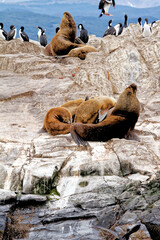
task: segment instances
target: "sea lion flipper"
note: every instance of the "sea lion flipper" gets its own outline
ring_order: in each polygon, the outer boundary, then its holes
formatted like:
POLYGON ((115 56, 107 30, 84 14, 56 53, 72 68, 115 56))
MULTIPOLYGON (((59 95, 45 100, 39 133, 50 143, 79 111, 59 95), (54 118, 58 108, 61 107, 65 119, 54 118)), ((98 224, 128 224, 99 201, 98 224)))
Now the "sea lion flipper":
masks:
POLYGON ((69 57, 68 55, 57 55, 56 54, 55 59, 61 59, 69 57))
POLYGON ((123 137, 128 140, 132 140, 140 142, 140 138, 139 137, 133 130, 129 130, 125 136, 123 137))
POLYGON ((107 116, 108 112, 108 110, 103 113, 102 114, 100 108, 98 111, 98 122, 102 122, 107 116))
POLYGON ((82 145, 86 147, 89 145, 87 141, 85 141, 78 133, 77 135, 78 140, 80 143, 80 145, 82 145))
POLYGON ((88 144, 88 142, 83 139, 76 131, 73 126, 70 128, 70 132, 73 139, 78 146, 82 145, 86 147, 88 144))
POLYGON ((46 128, 44 126, 36 133, 43 133, 47 132, 46 128))
POLYGON ((141 225, 142 224, 138 224, 136 225, 123 236, 122 239, 129 239, 129 238, 131 234, 136 232, 140 229, 141 225))

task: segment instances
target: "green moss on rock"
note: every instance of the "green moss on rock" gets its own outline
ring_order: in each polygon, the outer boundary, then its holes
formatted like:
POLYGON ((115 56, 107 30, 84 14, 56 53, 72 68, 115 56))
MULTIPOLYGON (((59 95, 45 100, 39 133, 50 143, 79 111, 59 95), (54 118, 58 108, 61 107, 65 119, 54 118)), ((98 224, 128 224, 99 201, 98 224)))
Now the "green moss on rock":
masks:
POLYGON ((56 188, 58 179, 58 171, 55 171, 52 176, 53 177, 47 178, 45 177, 37 180, 36 184, 34 185, 31 191, 31 193, 35 194, 46 195, 52 194, 59 195, 59 194, 56 188))

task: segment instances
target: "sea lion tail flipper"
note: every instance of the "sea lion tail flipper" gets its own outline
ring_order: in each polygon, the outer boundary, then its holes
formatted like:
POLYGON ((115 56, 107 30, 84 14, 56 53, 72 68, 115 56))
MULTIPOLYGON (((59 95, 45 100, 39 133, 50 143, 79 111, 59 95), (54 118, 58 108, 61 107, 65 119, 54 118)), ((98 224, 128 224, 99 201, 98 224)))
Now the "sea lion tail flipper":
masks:
POLYGON ((86 141, 77 133, 76 132, 78 140, 80 143, 80 145, 82 145, 86 147, 89 145, 87 141, 86 141))
POLYGON ((73 125, 70 129, 70 132, 73 139, 78 146, 83 145, 83 146, 87 146, 88 144, 88 142, 83 139, 76 131, 74 128, 74 127, 73 125))
POLYGON ((140 142, 140 138, 139 137, 133 130, 129 130, 125 136, 123 137, 128 140, 132 140, 140 142))

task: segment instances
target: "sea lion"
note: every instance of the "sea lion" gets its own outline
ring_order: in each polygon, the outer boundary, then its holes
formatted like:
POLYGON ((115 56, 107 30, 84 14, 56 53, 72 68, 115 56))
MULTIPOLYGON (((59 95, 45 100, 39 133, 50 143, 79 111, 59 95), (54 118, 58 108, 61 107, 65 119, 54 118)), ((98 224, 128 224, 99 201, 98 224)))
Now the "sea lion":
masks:
POLYGON ((67 56, 78 57, 82 59, 85 59, 87 53, 92 51, 96 52, 98 50, 95 48, 90 46, 86 46, 82 44, 79 44, 75 43, 75 40, 77 31, 76 24, 72 16, 69 12, 64 12, 63 15, 59 30, 56 34, 52 39, 50 43, 45 47, 45 54, 50 56, 54 56, 58 55, 62 56, 66 55, 67 56), (80 49, 76 50, 74 49, 77 48, 78 48, 81 47, 80 49))
POLYGON ((136 123, 138 119, 140 111, 140 104, 136 96, 137 86, 134 84, 132 84, 124 90, 119 97, 118 101, 117 101, 116 105, 110 115, 103 121, 97 124, 89 124, 75 123, 71 124, 71 130, 70 128, 71 135, 73 139, 77 144, 78 146, 82 145, 87 146, 88 143, 85 141, 107 141, 113 138, 122 138, 129 132, 127 131, 133 130, 136 123))
POLYGON ((80 47, 76 48, 77 49, 73 49, 65 56, 61 56, 64 57, 78 57, 82 60, 83 60, 85 59, 87 54, 91 52, 97 52, 97 49, 91 46, 87 45, 82 46, 79 44, 80 47))
POLYGON ((72 119, 71 113, 65 108, 63 107, 54 107, 56 108, 51 108, 47 113, 44 120, 44 124, 43 129, 47 131, 49 133, 53 135, 65 134, 70 132, 70 126, 72 119))
POLYGON ((108 110, 115 106, 116 102, 117 101, 113 98, 105 96, 97 96, 99 97, 92 98, 87 101, 85 101, 79 105, 79 106, 76 111, 75 118, 74 122, 81 123, 95 123, 95 120, 99 117, 98 122, 102 121, 105 117, 106 114, 108 110))
POLYGON ((79 105, 82 105, 80 104, 86 100, 83 99, 75 99, 77 100, 72 100, 65 103, 61 105, 61 107, 65 107, 71 114, 72 115, 72 119, 74 119, 76 111, 79 105))

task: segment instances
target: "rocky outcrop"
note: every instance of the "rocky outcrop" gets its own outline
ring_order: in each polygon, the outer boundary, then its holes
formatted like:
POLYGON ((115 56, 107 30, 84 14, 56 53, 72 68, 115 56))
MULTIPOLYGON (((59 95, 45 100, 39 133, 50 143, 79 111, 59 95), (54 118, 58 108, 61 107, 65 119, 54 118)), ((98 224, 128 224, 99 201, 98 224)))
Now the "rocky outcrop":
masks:
POLYGON ((0 189, 0 235, 5 239, 15 238, 20 239, 81 239, 113 239, 117 236, 122 237, 126 233, 128 228, 132 229, 137 225, 137 231, 131 235, 137 239, 156 239, 160 230, 160 200, 159 181, 160 159, 160 111, 159 107, 160 101, 160 37, 159 33, 160 23, 159 21, 154 28, 152 38, 143 38, 138 25, 132 24, 119 37, 109 36, 102 38, 90 35, 89 44, 99 49, 98 53, 89 53, 84 61, 77 58, 66 58, 59 60, 43 55, 43 48, 34 42, 24 43, 17 39, 9 42, 0 40, 0 80, 1 84, 0 93, 0 172, 1 178, 0 189), (113 139, 105 143, 99 142, 89 142, 90 146, 86 148, 82 147, 78 148, 69 134, 54 137, 46 133, 38 133, 42 126, 45 114, 52 107, 59 106, 69 100, 90 96, 107 95, 117 99, 120 93, 131 83, 137 84, 138 88, 137 96, 141 104, 141 111, 139 119, 136 125, 136 132, 140 138, 140 142, 121 139, 113 139))

